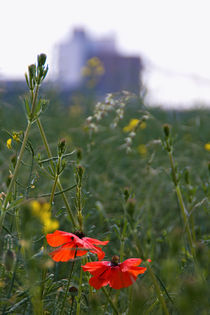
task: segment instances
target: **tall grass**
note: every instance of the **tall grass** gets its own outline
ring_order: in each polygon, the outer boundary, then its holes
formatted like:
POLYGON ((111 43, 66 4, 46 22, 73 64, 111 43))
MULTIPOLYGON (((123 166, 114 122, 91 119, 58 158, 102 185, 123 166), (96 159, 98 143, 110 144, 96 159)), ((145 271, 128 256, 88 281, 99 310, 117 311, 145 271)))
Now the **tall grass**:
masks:
POLYGON ((208 298, 209 294, 208 282, 209 250, 209 150, 205 144, 209 142, 209 110, 205 109, 183 112, 158 109, 146 107, 143 98, 124 92, 108 95, 100 102, 82 95, 73 98, 63 107, 55 91, 43 89, 40 95, 40 86, 47 74, 46 55, 40 54, 36 64, 30 65, 26 77, 28 94, 24 99, 24 111, 20 107, 9 106, 2 101, 0 111, 1 126, 0 137, 0 159, 1 253, 0 276, 1 314, 100 314, 208 314, 209 310, 208 298), (81 265, 97 260, 97 256, 89 251, 83 256, 78 256, 78 247, 72 260, 64 262, 56 262, 49 256, 53 249, 47 243, 46 236, 57 230, 73 233, 82 232, 88 237, 104 241, 109 240, 108 244, 102 248, 106 255, 103 260, 111 261, 113 256, 118 255, 121 263, 130 258, 142 258, 142 265, 148 269, 128 288, 114 289, 109 286, 96 290, 89 284, 90 274, 82 270, 81 265), (49 103, 41 96, 44 92, 49 103), (11 145, 6 142, 10 139, 11 145))

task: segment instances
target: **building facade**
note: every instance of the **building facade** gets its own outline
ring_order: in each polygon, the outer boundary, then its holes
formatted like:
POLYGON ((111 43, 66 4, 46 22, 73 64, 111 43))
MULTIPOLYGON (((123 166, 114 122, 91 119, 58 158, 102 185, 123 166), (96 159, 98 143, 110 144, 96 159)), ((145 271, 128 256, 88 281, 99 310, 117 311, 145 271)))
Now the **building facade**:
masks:
POLYGON ((73 89, 81 88, 87 82, 87 78, 84 79, 83 70, 89 60, 94 57, 97 57, 100 61, 104 69, 103 73, 97 79, 97 81, 94 87, 99 93, 104 93, 117 92, 122 90, 126 90, 138 93, 141 85, 141 74, 143 67, 140 57, 132 57, 124 56, 117 51, 115 39, 111 37, 99 39, 93 39, 87 35, 83 29, 75 29, 71 38, 67 41, 58 47, 58 78, 63 87, 73 89))

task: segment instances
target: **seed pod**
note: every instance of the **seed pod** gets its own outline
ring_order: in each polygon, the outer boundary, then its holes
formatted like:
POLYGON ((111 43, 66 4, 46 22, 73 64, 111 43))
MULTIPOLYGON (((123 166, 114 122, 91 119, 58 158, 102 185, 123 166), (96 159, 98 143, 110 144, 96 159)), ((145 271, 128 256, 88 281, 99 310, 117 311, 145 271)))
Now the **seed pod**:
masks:
POLYGON ((4 256, 4 260, 3 260, 5 268, 7 271, 11 271, 13 267, 15 260, 15 254, 12 250, 8 249, 7 249, 5 254, 4 256))
POLYGON ((69 288, 69 291, 70 295, 74 297, 78 295, 78 289, 75 287, 73 286, 69 288))

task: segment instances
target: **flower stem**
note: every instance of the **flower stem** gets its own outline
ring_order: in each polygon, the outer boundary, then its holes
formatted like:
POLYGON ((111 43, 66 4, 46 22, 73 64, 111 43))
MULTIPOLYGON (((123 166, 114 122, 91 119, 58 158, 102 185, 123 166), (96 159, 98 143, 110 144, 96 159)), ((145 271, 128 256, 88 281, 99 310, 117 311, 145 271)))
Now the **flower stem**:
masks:
POLYGON ((54 197, 55 191, 57 185, 58 179, 58 174, 56 174, 52 189, 52 191, 50 197, 50 205, 52 205, 54 197))
POLYGON ((24 137, 19 154, 12 178, 8 188, 7 194, 3 204, 3 211, 5 211, 7 207, 10 196, 15 182, 17 177, 18 172, 21 162, 25 148, 29 134, 29 133, 31 126, 31 122, 29 121, 26 129, 24 135, 24 137))
POLYGON ((81 267, 80 273, 79 286, 79 290, 77 298, 77 302, 76 315, 79 315, 80 313, 80 304, 82 289, 82 280, 83 274, 83 270, 81 267))
POLYGON ((193 257, 194 261, 196 261, 196 256, 195 249, 193 245, 193 241, 191 232, 188 219, 187 216, 188 211, 186 209, 182 195, 178 181, 174 163, 172 153, 170 150, 168 153, 171 167, 173 180, 178 201, 181 212, 184 225, 185 228, 187 233, 190 250, 193 257))
POLYGON ((119 315, 119 313, 116 306, 114 304, 112 300, 104 287, 102 287, 102 290, 104 294, 109 302, 112 308, 115 313, 115 314, 119 315))
MULTIPOLYGON (((47 140, 45 132, 41 123, 40 119, 39 118, 36 120, 41 136, 42 140, 44 144, 48 157, 50 160, 51 166, 54 171, 55 169, 55 167, 53 163, 52 158, 53 157, 47 140)), ((65 204, 67 210, 71 221, 74 227, 75 229, 77 225, 73 214, 67 198, 63 190, 63 188, 60 182, 60 179, 58 175, 57 184, 59 189, 62 193, 63 200, 65 204)))
MULTIPOLYGON (((3 204, 3 212, 6 210, 11 193, 17 177, 19 168, 22 160, 23 155, 27 142, 29 135, 30 130, 32 123, 34 112, 36 105, 38 94, 39 89, 39 85, 36 85, 35 94, 33 94, 32 104, 31 111, 31 119, 29 120, 28 121, 27 127, 24 134, 24 137, 19 154, 12 178, 8 188, 7 194, 3 204)), ((0 229, 3 224, 5 214, 3 213, 3 218, 1 218, 0 223, 0 229)))
POLYGON ((65 306, 66 299, 67 297, 68 291, 70 284, 73 270, 75 261, 72 262, 72 267, 70 272, 69 275, 68 282, 66 288, 64 297, 61 309, 60 315, 63 315, 65 306))
POLYGON ((159 286, 155 276, 148 262, 147 264, 146 262, 147 268, 149 272, 155 288, 157 295, 159 301, 162 306, 163 311, 165 315, 169 315, 169 313, 166 305, 165 300, 159 286))

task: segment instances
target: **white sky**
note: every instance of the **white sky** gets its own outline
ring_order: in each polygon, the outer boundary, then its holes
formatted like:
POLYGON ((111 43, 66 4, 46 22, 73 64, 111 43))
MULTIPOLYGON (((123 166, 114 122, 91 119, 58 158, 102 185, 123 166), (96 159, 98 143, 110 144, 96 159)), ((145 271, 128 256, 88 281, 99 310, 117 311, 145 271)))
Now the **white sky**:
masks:
POLYGON ((151 101, 169 104, 198 102, 210 104, 210 0, 72 0, 0 0, 0 78, 23 78, 28 64, 34 63, 37 54, 43 52, 47 53, 51 76, 54 72, 56 66, 55 51, 56 45, 67 38, 71 33, 74 27, 85 27, 90 34, 97 37, 115 34, 119 49, 127 54, 138 54, 143 56, 148 63, 147 71, 145 75, 145 82, 148 86, 151 101))

